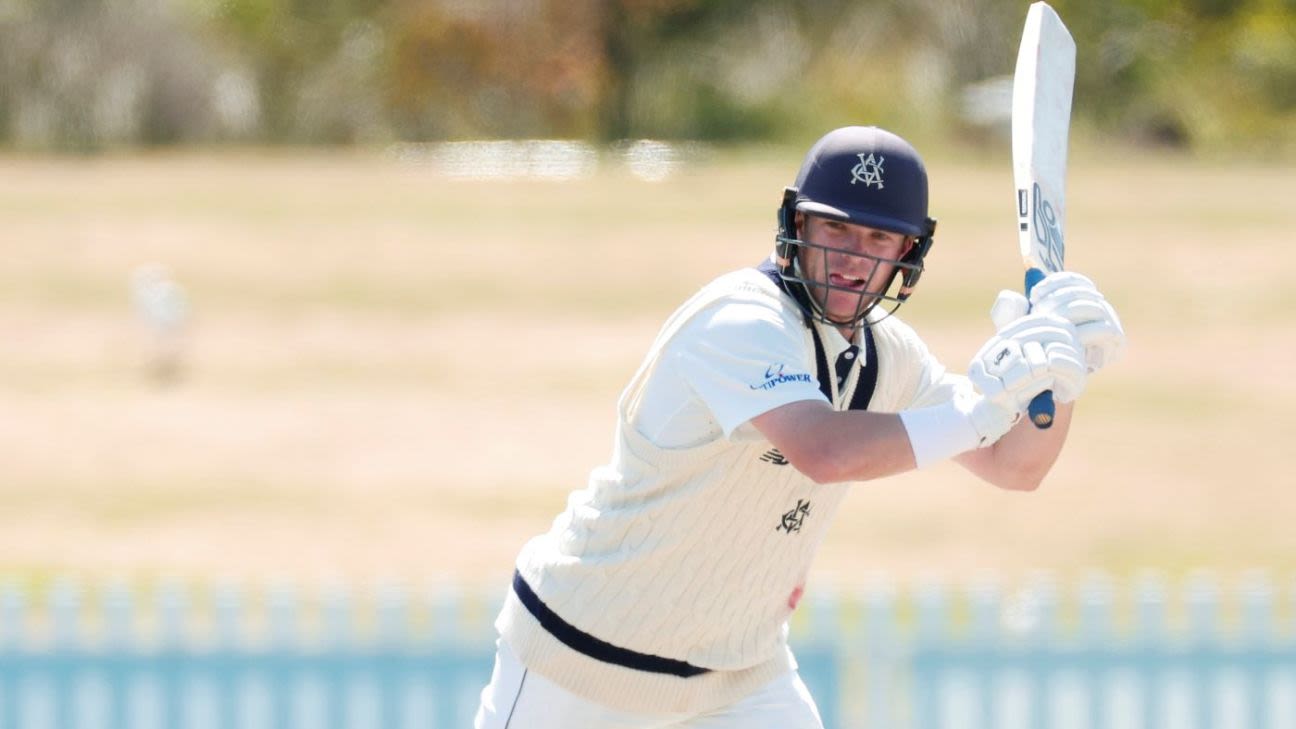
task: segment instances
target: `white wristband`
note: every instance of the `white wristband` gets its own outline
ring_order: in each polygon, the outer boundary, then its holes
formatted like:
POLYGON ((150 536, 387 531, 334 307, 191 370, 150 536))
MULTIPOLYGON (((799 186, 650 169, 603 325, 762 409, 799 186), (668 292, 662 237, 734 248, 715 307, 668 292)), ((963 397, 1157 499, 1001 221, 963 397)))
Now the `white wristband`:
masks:
POLYGON ((955 400, 936 406, 901 411, 899 415, 908 435, 918 469, 925 467, 979 447, 982 439, 972 424, 969 414, 959 407, 955 400))

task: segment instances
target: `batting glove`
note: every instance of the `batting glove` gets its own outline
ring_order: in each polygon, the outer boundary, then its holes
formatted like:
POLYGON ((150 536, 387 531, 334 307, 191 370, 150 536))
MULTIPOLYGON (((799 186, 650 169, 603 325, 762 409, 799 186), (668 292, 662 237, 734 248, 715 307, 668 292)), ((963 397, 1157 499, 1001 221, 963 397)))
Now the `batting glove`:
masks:
POLYGON ((990 310, 991 318, 996 330, 1003 329, 1014 321, 1027 315, 1030 311, 1030 302, 1024 295, 1018 292, 1009 290, 1001 290, 990 310))
POLYGON ((1075 326, 1062 317, 1052 314, 1032 313, 1009 323, 988 340, 973 358, 969 366, 968 376, 975 388, 997 407, 1018 415, 1025 410, 1030 401, 1041 392, 1052 389, 1056 400, 1063 403, 1074 401, 1085 388, 1086 372, 1083 352, 1075 326))
POLYGON ((1078 336, 1074 326, 1061 317, 1045 314, 1032 314, 1015 318, 997 332, 976 354, 969 365, 968 379, 973 388, 957 388, 951 401, 938 406, 902 411, 900 417, 909 437, 916 465, 920 468, 960 453, 994 444, 1017 423, 1030 401, 1041 392, 1052 389, 1058 402, 1071 402, 1083 391, 1086 376, 1078 336))
POLYGON ((1080 340, 1084 347, 1085 361, 1089 372, 1093 373, 1119 359, 1126 347, 1126 337, 1120 319, 1112 306, 1089 278, 1075 272, 1058 272, 1049 275, 1033 287, 1030 296, 1032 311, 1058 315, 1072 323, 1078 331, 1080 340))

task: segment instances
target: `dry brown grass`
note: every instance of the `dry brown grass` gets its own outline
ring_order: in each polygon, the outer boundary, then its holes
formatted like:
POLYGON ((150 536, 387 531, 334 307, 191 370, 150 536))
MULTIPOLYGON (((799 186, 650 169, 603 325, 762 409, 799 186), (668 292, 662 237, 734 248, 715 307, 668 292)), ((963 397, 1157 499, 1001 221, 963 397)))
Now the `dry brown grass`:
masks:
MULTIPOLYGON (((719 272, 756 262, 770 244, 773 206, 797 158, 770 152, 715 160, 665 184, 644 183, 614 171, 581 182, 457 182, 374 155, 262 154, 152 156, 81 161, 7 159, 0 180, 0 403, 0 571, 29 580, 57 573, 257 577, 499 580, 525 538, 546 528, 565 497, 608 452, 614 400, 663 318, 691 291, 719 272), (125 285, 132 268, 161 260, 188 286, 196 311, 186 381, 174 388, 152 388, 142 375, 147 343, 131 317, 125 285)), ((1090 384, 1066 450, 1044 489, 1032 495, 999 493, 951 466, 858 487, 845 506, 819 560, 821 579, 849 579, 866 572, 965 574, 972 570, 1087 569, 1293 567, 1296 509, 1287 457, 1296 433, 1296 390, 1289 373, 1296 333, 1295 258, 1289 240, 1296 223, 1296 177, 1288 167, 1229 167, 1147 157, 1079 161, 1071 175, 1070 264, 1098 280, 1124 315, 1132 344, 1125 360, 1090 384)), ((919 293, 903 312, 951 367, 960 367, 990 329, 984 313, 997 288, 1017 285, 1007 160, 930 162, 941 235, 919 293)))

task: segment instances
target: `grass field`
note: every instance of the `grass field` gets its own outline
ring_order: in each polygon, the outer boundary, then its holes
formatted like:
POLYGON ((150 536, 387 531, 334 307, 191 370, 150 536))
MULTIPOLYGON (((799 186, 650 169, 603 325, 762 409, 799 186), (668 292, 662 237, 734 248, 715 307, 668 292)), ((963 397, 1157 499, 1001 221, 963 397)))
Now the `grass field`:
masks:
MULTIPOLYGON (((647 183, 612 167, 589 179, 565 182, 452 180, 379 154, 277 152, 0 161, 0 453, 0 574, 37 582, 54 575, 322 580, 345 578, 499 580, 526 537, 543 530, 610 447, 614 400, 664 317, 686 296, 719 272, 755 263, 768 252, 777 197, 795 170, 798 155, 767 151, 715 154, 665 183, 647 183), (187 288, 194 308, 185 379, 173 387, 154 387, 143 374, 148 341, 129 308, 130 271, 150 261, 164 262, 187 288)), ((1296 567, 1296 505, 1288 457, 1296 435, 1296 387, 1289 373, 1296 346, 1295 172, 1283 165, 1236 167, 1138 155, 1076 155, 1070 179, 1069 264, 1097 279, 1122 314, 1132 343, 1124 360, 1094 380, 1081 402, 1070 442, 1044 488, 1031 495, 1000 493, 950 465, 858 487, 848 499, 820 558, 818 580, 846 580, 874 571, 959 577, 984 567, 1013 575, 1039 566, 1062 572, 1296 567)), ((930 158, 938 239, 919 291, 902 312, 951 367, 960 369, 991 329, 985 312, 998 288, 1019 286, 1007 156, 930 158)))

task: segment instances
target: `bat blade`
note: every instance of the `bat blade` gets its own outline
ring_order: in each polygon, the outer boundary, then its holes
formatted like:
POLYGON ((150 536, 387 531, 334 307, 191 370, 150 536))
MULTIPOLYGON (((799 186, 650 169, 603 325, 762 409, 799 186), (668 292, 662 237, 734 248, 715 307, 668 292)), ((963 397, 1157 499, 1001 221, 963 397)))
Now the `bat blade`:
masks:
MULTIPOLYGON (((1027 270, 1025 285, 1027 293, 1045 274, 1062 270, 1065 260, 1065 178, 1070 117, 1074 82, 1076 47, 1073 39, 1056 12, 1046 2, 1035 2, 1029 8, 1019 50, 1014 77, 1012 119, 1013 164, 1018 220, 1019 250, 1027 270)), ((1041 428, 1051 426, 1054 412, 1051 392, 1045 392, 1032 401, 1029 412, 1032 421, 1041 428)))

